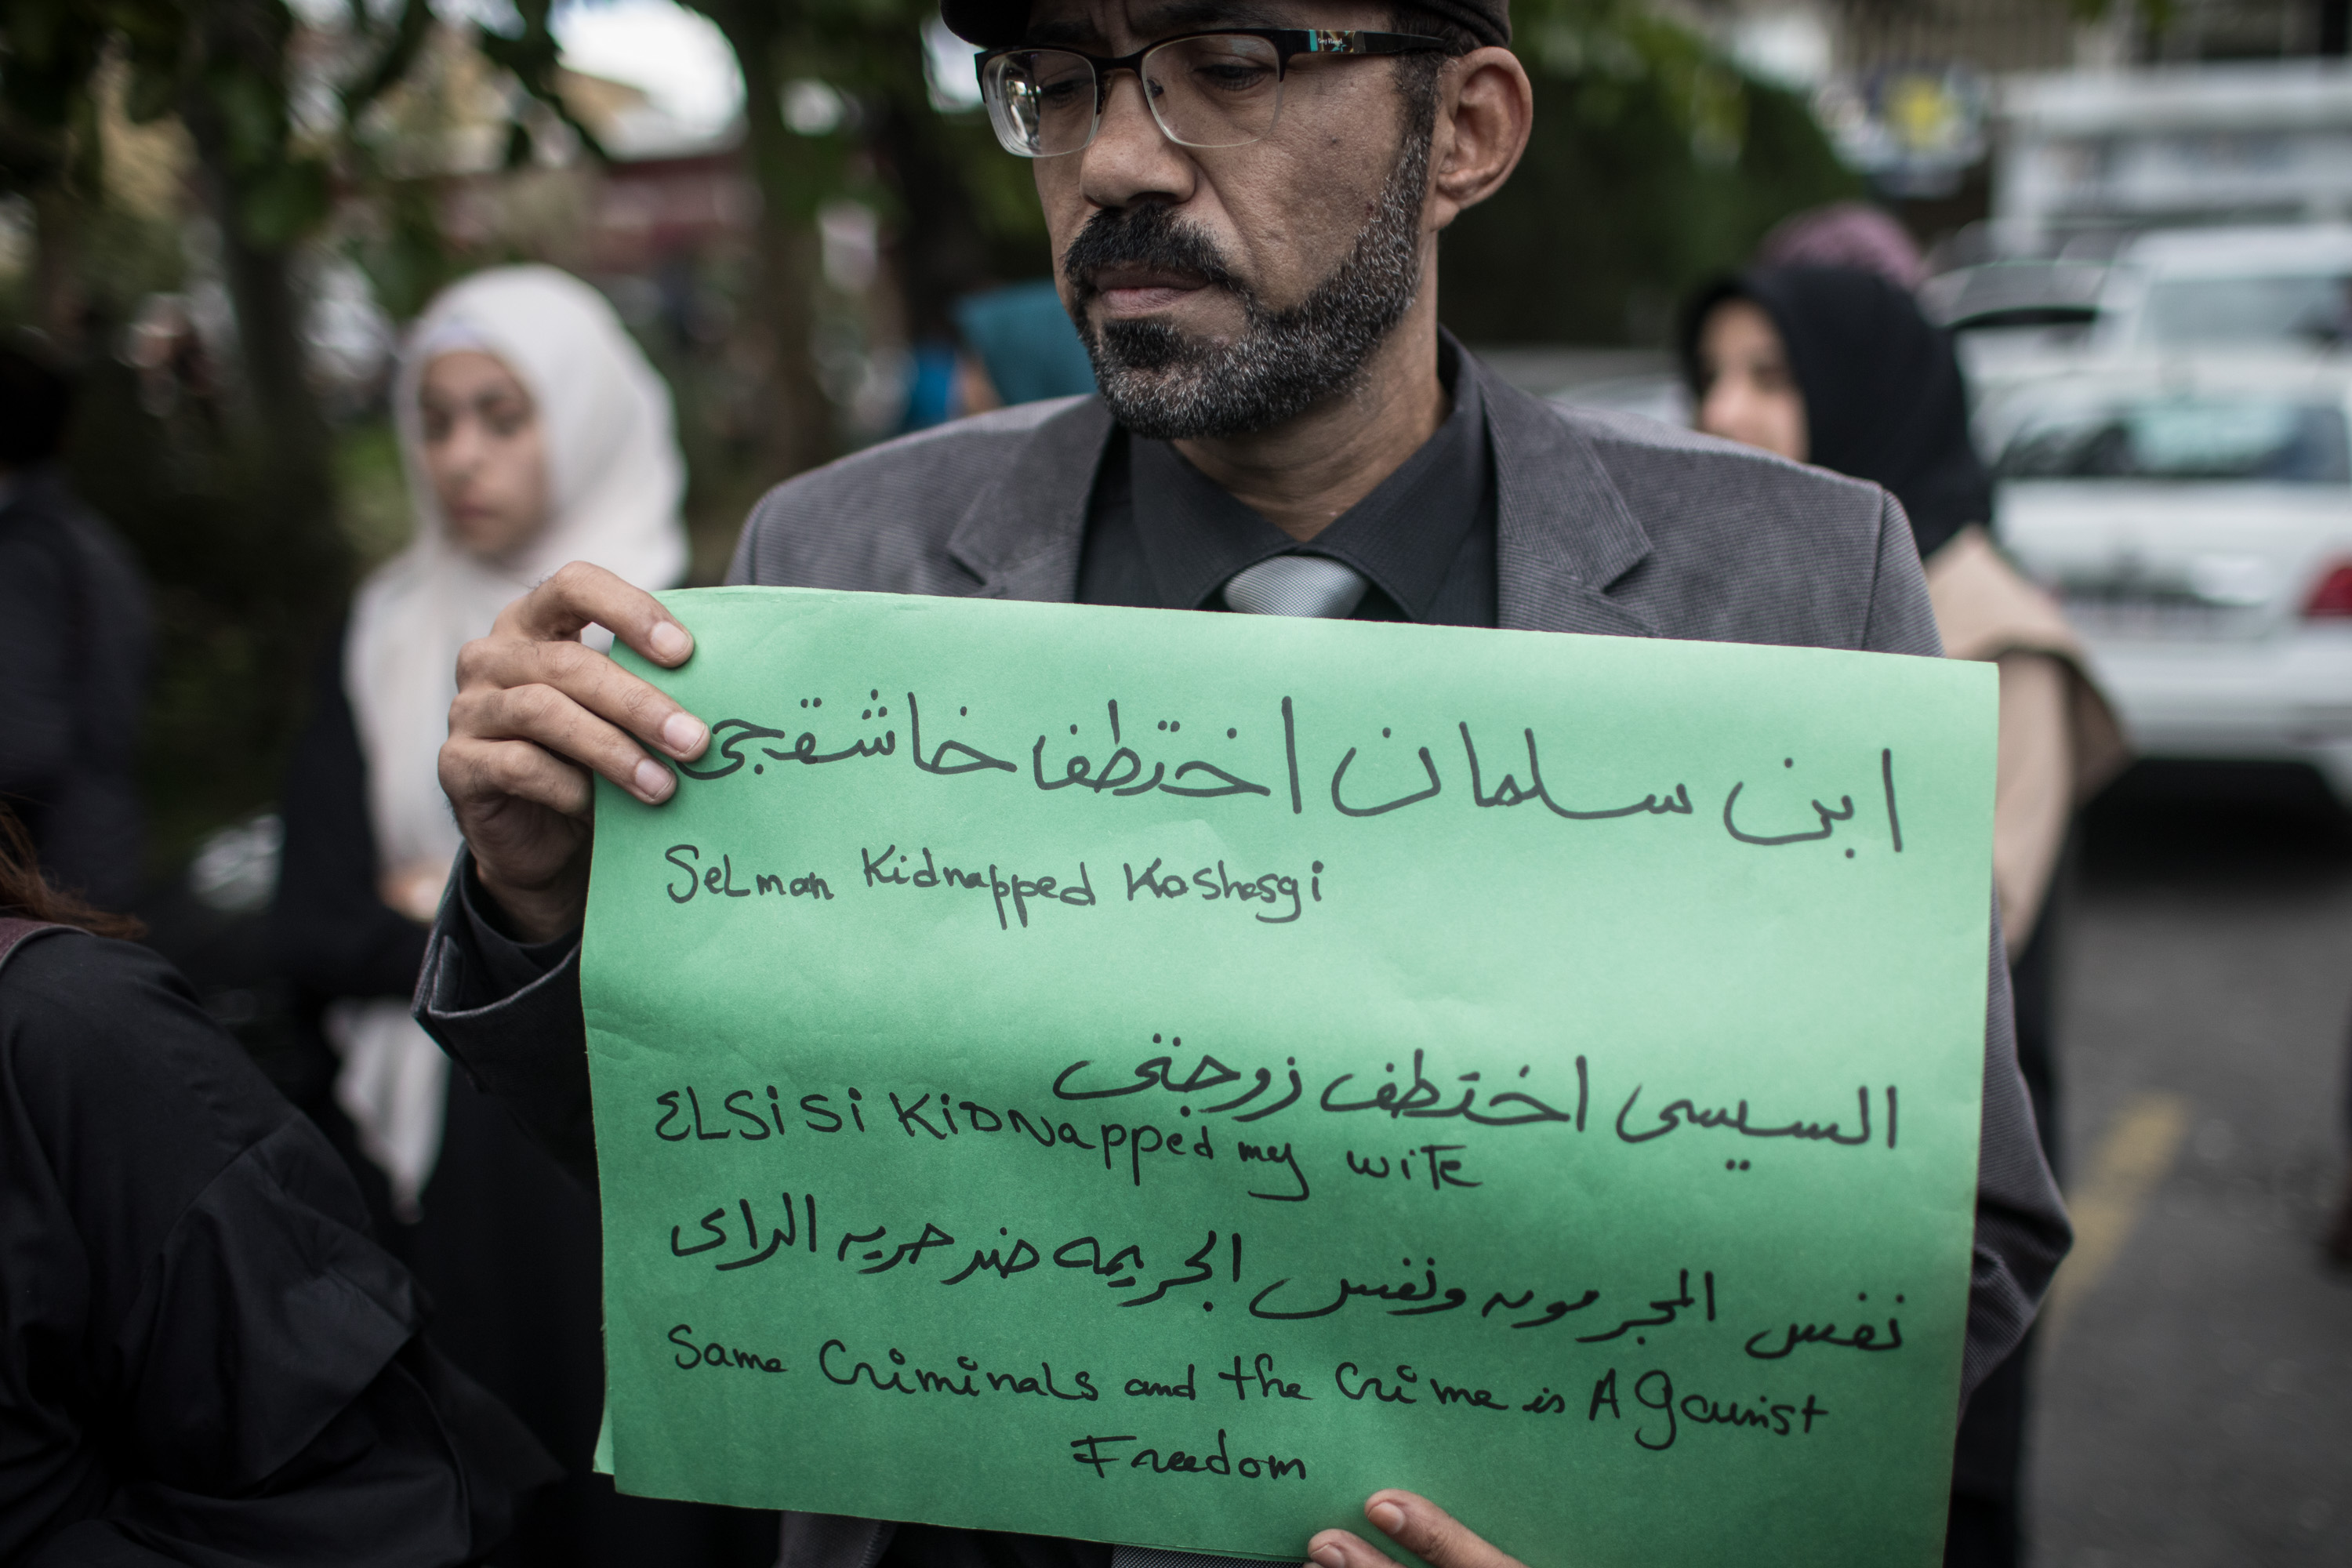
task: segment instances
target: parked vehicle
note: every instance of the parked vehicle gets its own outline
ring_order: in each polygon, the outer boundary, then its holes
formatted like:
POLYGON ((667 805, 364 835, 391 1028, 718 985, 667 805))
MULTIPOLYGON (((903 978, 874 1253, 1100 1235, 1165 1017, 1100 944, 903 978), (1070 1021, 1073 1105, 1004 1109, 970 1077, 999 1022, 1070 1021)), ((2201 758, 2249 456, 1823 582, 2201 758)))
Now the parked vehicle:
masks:
POLYGON ((2352 225, 2285 227, 2241 227, 2155 232, 2139 237, 2121 250, 2099 290, 2094 345, 2125 353, 2226 351, 2352 352, 2352 225))
POLYGON ((2314 766, 2352 807, 2352 368, 2270 358, 2189 361, 2168 357, 2027 381, 1987 394, 1977 420, 1986 450, 1997 458, 1997 535, 2025 570, 2059 595, 2143 755, 2298 762, 2314 766))

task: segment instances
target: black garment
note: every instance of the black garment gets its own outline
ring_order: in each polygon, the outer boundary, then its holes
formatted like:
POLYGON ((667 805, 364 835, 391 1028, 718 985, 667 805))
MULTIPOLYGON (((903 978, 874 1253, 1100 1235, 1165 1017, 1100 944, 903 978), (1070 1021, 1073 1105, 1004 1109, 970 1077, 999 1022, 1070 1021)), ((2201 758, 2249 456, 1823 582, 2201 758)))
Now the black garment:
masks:
POLYGON ((1751 300, 1773 320, 1805 404, 1811 464, 1878 483, 1895 494, 1909 518, 1923 561, 1965 526, 1990 519, 1991 482, 1971 442, 1964 382, 1948 334, 1927 321, 1910 294, 1874 272, 1841 268, 1791 267, 1749 269, 1700 291, 1685 318, 1681 342, 1686 376, 1695 392, 1700 390, 1696 347, 1704 323, 1716 306, 1732 298, 1751 300))
POLYGON ((340 635, 315 692, 312 715, 291 760, 281 807, 286 834, 272 935, 284 973, 296 986, 309 1056, 319 1064, 307 1110, 333 1133, 375 1206, 379 1225, 436 1300, 435 1338, 449 1356, 513 1409, 567 1470, 562 1485, 536 1499, 499 1559, 502 1564, 628 1568, 654 1561, 678 1568, 766 1568, 775 1555, 775 1514, 622 1496, 590 1468, 603 1400, 600 1228, 594 1203, 517 1128, 510 1115, 457 1073, 451 1074, 440 1152, 412 1225, 391 1220, 385 1180, 362 1156, 331 1094, 334 1060, 318 1020, 336 998, 410 997, 429 933, 381 901, 364 761, 342 678, 340 635))
POLYGON ((1105 1543, 1059 1538, 903 1522, 892 1527, 876 1568, 1108 1568, 1112 1548, 1105 1543))
POLYGON ((1078 602, 1153 608, 1224 609, 1220 591, 1234 574, 1270 557, 1286 553, 1327 556, 1352 567, 1373 584, 1350 618, 1490 627, 1496 624, 1496 504, 1483 400, 1475 377, 1458 377, 1458 349, 1446 338, 1441 347, 1441 374, 1454 400, 1451 414, 1431 438, 1365 498, 1306 544, 1299 544, 1192 467, 1168 442, 1115 435, 1094 493, 1082 554, 1078 602))
POLYGON ((331 1096, 339 1062, 320 1025, 325 1006, 339 996, 401 996, 412 993, 429 932, 382 902, 377 892, 376 852, 366 799, 365 764, 343 684, 341 656, 345 629, 339 626, 314 679, 310 716, 293 748, 279 796, 284 835, 278 885, 268 917, 269 942, 277 971, 291 988, 296 1047, 271 1064, 279 1089, 324 1131, 352 1170, 380 1235, 404 1255, 404 1227, 394 1218, 387 1179, 359 1150, 355 1130, 331 1096))
POLYGON ((555 1479, 556 1468, 517 1422, 417 1336, 426 1308, 408 1273, 367 1237, 363 1208, 333 1152, 200 1007, 179 976, 145 948, 56 929, 26 938, 0 969, 0 1560, 36 1568, 84 1564, 444 1564, 475 1561, 507 1531, 519 1497, 555 1479))
POLYGON ((144 587, 125 545, 72 499, 54 468, 47 466, 16 475, 0 504, 0 789, 30 833, 48 880, 107 909, 128 910, 138 893, 142 826, 132 769, 148 660, 149 620, 144 587))
POLYGON ((2028 1373, 2036 1341, 2032 1333, 1976 1390, 1964 1414, 1956 1447, 1954 1483, 1950 1497, 1943 1568, 2014 1568, 2021 1561, 2024 1536, 2020 1474, 2028 1403, 2028 1373))
MULTIPOLYGON (((2022 1541, 2022 1476, 2032 1362, 2037 1342, 2030 1334, 1979 1387, 1963 1413, 1957 1437, 1944 1568, 2013 1568, 2021 1561, 2022 1541)), ((2032 937, 2011 965, 2019 1065, 2033 1106, 2042 1151, 2054 1174, 2061 1169, 2055 1098, 2058 1087, 2051 1036, 2054 1007, 2053 973, 2066 886, 2063 873, 2053 878, 2032 937)))
POLYGON ((382 902, 377 890, 377 853, 368 808, 366 766, 344 685, 341 658, 345 628, 339 627, 314 680, 310 714, 291 754, 279 807, 285 834, 278 886, 271 912, 272 943, 285 973, 314 1008, 337 996, 407 996, 414 988, 428 932, 382 902))

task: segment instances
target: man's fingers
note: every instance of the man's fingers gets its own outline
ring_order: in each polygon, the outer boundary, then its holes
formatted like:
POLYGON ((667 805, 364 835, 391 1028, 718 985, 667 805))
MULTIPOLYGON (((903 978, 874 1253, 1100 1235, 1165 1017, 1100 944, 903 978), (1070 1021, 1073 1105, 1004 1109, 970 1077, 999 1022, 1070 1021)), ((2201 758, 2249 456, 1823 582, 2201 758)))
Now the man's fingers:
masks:
MULTIPOLYGON (((499 727, 541 718, 541 710, 511 704, 489 705, 499 695, 534 690, 546 694, 534 701, 566 704, 630 733, 680 760, 699 756, 709 744, 709 728, 658 689, 626 671, 602 654, 572 642, 527 642, 492 637, 467 644, 458 663, 459 695, 452 710, 452 729, 495 737, 519 736, 551 743, 543 725, 522 731, 499 727)), ((551 705, 545 712, 548 723, 573 721, 571 712, 551 705)))
POLYGON ((593 791, 587 772, 528 742, 453 738, 440 751, 439 772, 445 792, 454 803, 504 797, 527 801, 574 818, 587 818, 593 807, 593 791))
POLYGON ((1309 1558, 1320 1568, 1396 1568, 1394 1561, 1386 1554, 1354 1534, 1342 1530, 1327 1530, 1313 1536, 1308 1548, 1309 1558))
POLYGON ((1387 1489, 1374 1494, 1364 1507, 1367 1518, 1391 1538, 1436 1568, 1524 1568, 1517 1560, 1491 1545, 1430 1500, 1402 1489, 1387 1489))
MULTIPOLYGON (((521 793, 508 788, 509 780, 520 784, 551 777, 545 770, 503 749, 500 742, 518 746, 525 752, 535 751, 561 769, 562 759, 595 772, 647 803, 660 803, 675 792, 676 779, 667 769, 646 753, 626 732, 547 684, 462 690, 452 707, 452 746, 463 742, 489 745, 483 770, 466 782, 500 793, 521 793)), ((589 797, 585 777, 579 777, 576 806, 544 798, 540 802, 575 816, 585 812, 589 797)))
POLYGON ((487 738, 525 742, 592 770, 647 803, 659 804, 675 793, 677 781, 668 769, 650 756, 623 730, 549 685, 534 685, 484 692, 473 701, 482 717, 482 732, 487 738))
POLYGON ((693 650, 692 636, 650 595, 601 567, 577 561, 565 565, 502 611, 492 636, 509 635, 530 641, 573 640, 589 623, 603 625, 623 642, 659 665, 671 668, 684 662, 693 650))

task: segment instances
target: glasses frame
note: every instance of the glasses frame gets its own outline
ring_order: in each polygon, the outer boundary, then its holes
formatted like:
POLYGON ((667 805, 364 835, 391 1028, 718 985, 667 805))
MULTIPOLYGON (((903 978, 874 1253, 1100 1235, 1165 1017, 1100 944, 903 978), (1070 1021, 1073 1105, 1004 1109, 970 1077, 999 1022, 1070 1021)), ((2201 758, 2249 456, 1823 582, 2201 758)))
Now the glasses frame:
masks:
MULTIPOLYGON (((1251 142, 1225 144, 1243 147, 1264 140, 1279 121, 1281 88, 1292 59, 1302 55, 1370 58, 1430 52, 1453 52, 1443 40, 1423 36, 1369 30, 1255 27, 1206 28, 1165 38, 1122 57, 1103 57, 1059 45, 1024 44, 1000 47, 979 53, 974 63, 984 102, 988 102, 988 69, 1000 58, 1026 53, 1056 52, 1087 61, 1095 80, 1095 105, 1087 136, 1078 146, 1055 153, 1028 153, 1008 143, 993 103, 988 103, 992 123, 1007 153, 1031 160, 1066 156, 1087 150, 1098 133, 1113 73, 1125 69, 1142 80, 1142 65, 1148 58, 1162 48, 1200 38, 1239 36, 1258 38, 1273 46, 1276 54, 1277 96, 1274 119, 1264 132, 1251 142)), ((1172 144, 1190 147, 1167 126, 1147 89, 1144 100, 1155 125, 1172 144)))

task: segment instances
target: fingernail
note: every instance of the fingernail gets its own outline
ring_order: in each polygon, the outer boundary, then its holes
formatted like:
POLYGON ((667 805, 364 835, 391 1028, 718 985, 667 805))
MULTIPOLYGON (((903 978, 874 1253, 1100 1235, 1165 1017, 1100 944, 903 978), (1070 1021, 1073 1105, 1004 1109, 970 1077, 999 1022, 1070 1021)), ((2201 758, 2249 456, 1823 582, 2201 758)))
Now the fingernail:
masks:
POLYGON ((1384 1532, 1392 1535, 1404 1525, 1405 1518, 1402 1509, 1391 1502, 1381 1502, 1372 1505, 1368 1510, 1368 1516, 1373 1523, 1384 1532))
POLYGON ((1314 1549, 1309 1555, 1322 1568, 1344 1568, 1346 1555, 1336 1546, 1327 1545, 1314 1549))
POLYGON ((656 802, 664 800, 674 787, 674 782, 668 771, 647 758, 639 762, 633 775, 638 791, 647 800, 656 802))
POLYGON ((665 661, 674 662, 683 659, 691 649, 691 639, 684 630, 674 623, 665 621, 656 625, 649 634, 648 640, 655 655, 665 661))
POLYGON ((690 714, 679 710, 672 714, 663 723, 660 733, 663 742, 673 752, 682 756, 691 753, 702 742, 706 733, 705 726, 690 714))

